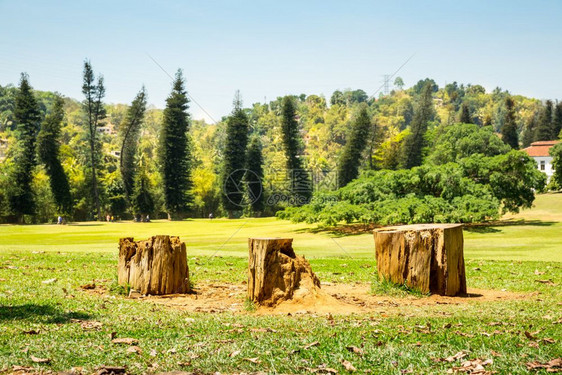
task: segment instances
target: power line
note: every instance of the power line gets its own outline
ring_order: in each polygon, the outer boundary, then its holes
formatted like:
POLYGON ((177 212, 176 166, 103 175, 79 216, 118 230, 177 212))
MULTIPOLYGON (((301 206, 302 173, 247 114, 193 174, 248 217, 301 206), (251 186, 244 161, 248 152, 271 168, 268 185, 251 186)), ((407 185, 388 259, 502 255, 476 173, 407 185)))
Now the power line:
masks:
POLYGON ((390 80, 415 56, 415 53, 414 53, 391 75, 385 75, 385 82, 383 82, 383 84, 367 99, 369 100, 371 99, 384 88, 385 88, 385 84, 386 86, 390 80), (386 78, 386 77, 388 77, 388 81, 386 78))
MULTIPOLYGON (((189 92, 188 91, 187 95, 191 100, 193 102, 212 120, 215 125, 218 123, 193 97, 193 96, 189 94, 189 92)), ((175 79, 148 53, 146 53, 149 58, 172 80, 175 79)))

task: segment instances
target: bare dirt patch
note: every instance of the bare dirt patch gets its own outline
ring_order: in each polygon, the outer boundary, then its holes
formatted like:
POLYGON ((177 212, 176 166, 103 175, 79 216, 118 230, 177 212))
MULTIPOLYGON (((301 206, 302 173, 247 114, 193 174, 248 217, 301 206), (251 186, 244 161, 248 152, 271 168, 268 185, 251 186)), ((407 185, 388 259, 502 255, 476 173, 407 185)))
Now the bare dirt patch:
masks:
MULTIPOLYGON (((506 291, 475 289, 468 289, 468 296, 452 297, 433 295, 425 297, 410 296, 404 297, 395 297, 384 295, 372 295, 370 284, 362 283, 353 284, 333 283, 321 283, 321 292, 308 295, 296 293, 292 300, 282 302, 274 307, 259 307, 254 313, 260 315, 289 314, 309 314, 314 313, 339 315, 385 311, 390 307, 446 305, 457 305, 482 302, 499 302, 529 298, 531 295, 506 291)), ((245 309, 246 291, 246 285, 241 284, 217 283, 198 283, 192 294, 161 296, 150 296, 138 299, 142 301, 146 301, 193 312, 216 313, 224 312, 243 313, 250 313, 245 309)))

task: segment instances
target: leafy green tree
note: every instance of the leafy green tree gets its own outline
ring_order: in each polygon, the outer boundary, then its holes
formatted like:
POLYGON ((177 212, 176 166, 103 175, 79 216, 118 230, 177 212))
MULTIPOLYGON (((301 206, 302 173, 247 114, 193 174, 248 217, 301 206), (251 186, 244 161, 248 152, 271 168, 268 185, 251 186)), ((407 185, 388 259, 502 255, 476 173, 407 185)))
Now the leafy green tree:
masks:
POLYGON ((40 133, 39 131, 37 142, 37 147, 39 159, 45 166, 46 172, 49 177, 50 187, 58 212, 62 215, 67 215, 71 214, 73 204, 70 189, 70 185, 68 177, 62 165, 60 157, 61 126, 64 116, 64 102, 62 98, 58 97, 55 102, 50 114, 47 115, 42 123, 40 133))
POLYGON ((337 91, 334 91, 330 99, 330 104, 333 105, 345 105, 345 99, 343 93, 339 90, 335 90, 337 91))
POLYGON ((100 75, 96 84, 93 70, 90 62, 86 60, 84 63, 82 92, 85 97, 83 104, 83 108, 85 115, 86 136, 89 147, 89 166, 91 171, 92 195, 94 202, 94 208, 97 215, 97 220, 102 220, 101 211, 100 195, 98 183, 98 179, 100 154, 100 147, 97 128, 101 125, 101 121, 106 117, 106 112, 102 101, 105 95, 105 90, 103 76, 100 75))
POLYGON ((247 191, 251 205, 252 211, 259 216, 265 209, 265 201, 263 181, 264 176, 263 165, 262 145, 258 136, 254 135, 251 139, 248 147, 246 159, 246 167, 247 171, 245 176, 245 180, 247 187, 247 191))
POLYGON ((124 122, 120 127, 120 131, 122 136, 122 140, 120 158, 120 169, 126 197, 129 201, 133 191, 136 172, 136 159, 141 127, 143 122, 146 109, 147 100, 146 89, 143 87, 136 96, 128 110, 124 122))
POLYGON ((192 186, 191 173, 191 149, 188 134, 190 123, 190 118, 187 112, 189 100, 184 85, 184 79, 181 70, 178 70, 174 79, 172 92, 166 100, 166 107, 163 114, 163 120, 159 148, 159 157, 161 166, 165 204, 169 219, 182 218, 189 210, 193 201, 191 190, 192 186))
POLYGON ((289 96, 285 96, 282 101, 281 116, 281 127, 284 150, 286 158, 286 166, 290 177, 291 183, 290 189, 292 197, 296 205, 301 205, 309 201, 312 194, 312 183, 308 171, 304 170, 304 165, 301 157, 303 152, 299 130, 299 126, 296 117, 296 106, 294 100, 289 96))
POLYGON ((540 115, 538 123, 538 126, 536 130, 535 141, 545 141, 549 140, 556 139, 557 135, 553 138, 553 125, 552 121, 553 117, 553 102, 550 100, 546 100, 545 106, 540 115))
POLYGON ((346 185, 358 176, 359 172, 359 167, 361 163, 361 158, 369 139, 369 132, 371 129, 371 121, 368 113, 368 109, 366 105, 362 105, 356 118, 352 126, 351 133, 345 146, 344 147, 343 152, 338 164, 338 184, 341 188, 346 185))
POLYGON ((494 133, 491 126, 483 127, 473 124, 454 124, 449 126, 443 125, 436 130, 437 134, 434 139, 427 160, 429 163, 438 165, 452 162, 456 162, 464 158, 477 154, 481 154, 487 156, 493 156, 503 154, 509 152, 510 148, 494 133))
POLYGON ((15 98, 15 104, 14 117, 16 124, 16 136, 18 144, 18 151, 14 161, 14 166, 13 173, 11 177, 12 183, 12 188, 9 197, 9 204, 11 213, 16 216, 18 222, 23 222, 23 215, 31 215, 35 213, 35 205, 32 187, 33 174, 33 170, 36 164, 36 140, 37 134, 40 128, 41 117, 36 98, 34 97, 33 90, 29 83, 29 79, 27 74, 22 73, 20 83, 19 89, 15 98))
POLYGON ((412 90, 416 95, 423 94, 425 88, 428 84, 430 87, 430 91, 433 93, 438 91, 439 87, 433 79, 427 78, 423 80, 419 80, 412 88, 412 90))
POLYGON ((466 103, 462 103, 461 108, 461 112, 459 121, 460 123, 471 124, 473 123, 472 118, 470 114, 469 108, 467 104, 466 103))
POLYGON ((501 131, 502 135, 502 140, 513 149, 519 149, 519 144, 517 130, 517 126, 515 118, 514 102, 511 97, 507 97, 505 101, 505 114, 503 124, 501 131))
POLYGON ((552 127, 552 131, 551 138, 552 140, 560 138, 562 129, 562 102, 558 102, 554 108, 553 122, 552 127))
POLYGON ((419 104, 414 114, 414 117, 410 126, 411 132, 405 140, 403 145, 401 166, 408 169, 422 164, 422 154, 425 143, 425 134, 428 128, 428 124, 434 112, 432 97, 432 86, 431 82, 427 82, 422 91, 419 104))
POLYGON ((231 116, 227 119, 226 136, 226 143, 224 151, 224 161, 222 175, 223 189, 222 202, 224 209, 228 212, 229 218, 233 218, 233 211, 241 209, 244 196, 243 178, 245 173, 244 169, 246 160, 246 148, 248 141, 249 119, 242 107, 242 104, 239 92, 237 92, 234 101, 234 107, 231 116))
POLYGON ((109 211, 112 216, 117 217, 122 217, 127 209, 127 200, 125 194, 125 190, 123 182, 116 172, 111 175, 115 176, 107 185, 107 199, 109 206, 109 211))

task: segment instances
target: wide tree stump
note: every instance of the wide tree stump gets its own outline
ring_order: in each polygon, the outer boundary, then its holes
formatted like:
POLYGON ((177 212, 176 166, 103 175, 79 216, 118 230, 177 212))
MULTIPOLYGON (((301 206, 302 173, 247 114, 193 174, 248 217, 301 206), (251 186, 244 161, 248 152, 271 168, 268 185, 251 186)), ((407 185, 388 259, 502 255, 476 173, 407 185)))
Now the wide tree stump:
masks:
POLYGON ((133 289, 144 295, 160 295, 190 292, 189 274, 185 243, 180 241, 179 237, 164 235, 158 235, 143 241, 135 241, 131 238, 120 238, 119 243, 118 284, 125 286, 129 285, 133 289))
POLYGON ((272 307, 284 301, 292 299, 297 291, 301 295, 315 295, 320 286, 320 281, 313 272, 309 263, 304 257, 296 255, 292 247, 292 239, 268 238, 250 238, 248 243, 249 249, 248 299, 260 305, 272 307))
POLYGON ((378 275, 381 280, 385 279, 397 284, 406 285, 423 293, 430 293, 448 296, 453 296, 466 294, 466 282, 463 249, 463 239, 462 224, 417 224, 375 229, 374 234, 378 275))

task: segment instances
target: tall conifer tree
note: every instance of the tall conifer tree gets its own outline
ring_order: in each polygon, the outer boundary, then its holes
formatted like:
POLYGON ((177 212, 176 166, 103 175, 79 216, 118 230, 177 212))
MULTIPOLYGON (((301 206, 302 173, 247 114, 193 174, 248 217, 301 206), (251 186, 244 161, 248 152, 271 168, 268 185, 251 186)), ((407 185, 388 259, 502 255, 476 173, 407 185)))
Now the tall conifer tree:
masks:
POLYGON ((554 139, 553 136, 553 103, 551 100, 547 100, 539 118, 538 126, 536 130, 535 141, 545 141, 554 139))
POLYGON ((371 128, 371 123, 366 104, 362 104, 358 114, 353 123, 351 131, 346 144, 345 144, 341 158, 338 164, 338 182, 340 188, 346 185, 358 176, 359 168, 361 161, 361 157, 369 139, 369 132, 371 128))
POLYGON ((468 105, 466 103, 462 103, 461 108, 461 112, 459 122, 461 123, 472 124, 473 122, 470 113, 468 105))
POLYGON ((505 114, 503 124, 501 131, 502 135, 502 140, 513 149, 518 149, 519 147, 518 137, 517 130, 517 125, 515 119, 514 102, 512 98, 507 97, 505 101, 505 114))
POLYGON ((106 116, 106 112, 102 101, 105 96, 105 90, 103 77, 99 76, 96 84, 93 70, 90 62, 86 60, 84 63, 82 91, 85 97, 83 104, 85 115, 86 134, 89 147, 89 166, 91 174, 92 194, 94 201, 94 209, 98 220, 103 220, 101 213, 100 194, 99 189, 98 178, 100 159, 100 150, 101 146, 99 143, 97 127, 101 126, 101 122, 106 116))
POLYGON ((15 105, 14 116, 16 123, 16 137, 18 144, 18 151, 14 161, 14 170, 11 178, 13 185, 12 190, 9 195, 10 210, 16 217, 19 222, 23 222, 23 215, 31 215, 35 213, 35 203, 32 190, 33 170, 36 164, 36 138, 40 127, 41 117, 37 101, 33 94, 33 90, 29 83, 28 75, 22 73, 20 83, 19 89, 15 98, 15 105))
POLYGON ((414 116, 410 125, 410 129, 411 133, 408 135, 403 144, 402 154, 401 167, 407 169, 421 165, 423 156, 422 154, 425 143, 425 134, 428 128, 428 123, 432 118, 434 111, 432 97, 432 84, 428 82, 424 86, 422 90, 417 108, 414 113, 414 116))
POLYGON ((125 123, 120 129, 122 136, 122 141, 120 157, 120 169, 126 197, 129 202, 134 188, 134 184, 137 166, 137 162, 136 158, 141 128, 146 109, 147 99, 145 88, 143 87, 136 96, 127 112, 125 123))
POLYGON ((238 91, 233 102, 234 106, 232 113, 227 119, 226 138, 226 143, 224 151, 224 161, 222 175, 223 188, 222 201, 224 209, 228 211, 229 217, 232 217, 233 211, 242 209, 242 203, 244 196, 244 186, 243 181, 246 156, 246 148, 248 140, 249 119, 242 107, 242 102, 238 91))
POLYGON ((65 172, 60 160, 60 148, 61 126, 64 116, 64 100, 60 97, 56 97, 51 113, 47 115, 42 123, 38 138, 38 155, 40 160, 44 165, 50 181, 50 188, 60 215, 69 215, 72 211, 73 204, 70 189, 69 179, 65 172))
POLYGON ((287 96, 282 99, 281 117, 282 125, 281 127, 286 160, 287 171, 290 179, 290 187, 291 199, 295 205, 301 205, 309 202, 312 195, 312 184, 309 172, 304 169, 304 165, 301 158, 303 150, 298 121, 296 118, 296 105, 293 98, 287 96))
POLYGON ((558 102, 554 108, 554 112, 552 124, 552 131, 551 138, 552 140, 559 139, 561 135, 562 127, 562 102, 558 102))
POLYGON ((190 118, 187 112, 189 100, 184 85, 185 85, 182 71, 178 70, 174 79, 172 91, 166 100, 166 107, 163 114, 162 130, 159 141, 159 153, 164 189, 165 206, 170 220, 184 217, 191 207, 193 201, 191 173, 191 146, 188 133, 190 125, 190 118))
POLYGON ((246 161, 246 170, 247 168, 245 179, 247 187, 247 192, 251 205, 252 211, 259 216, 265 207, 265 201, 263 185, 263 179, 264 175, 263 168, 263 161, 262 148, 259 136, 255 135, 251 140, 248 147, 246 161))

